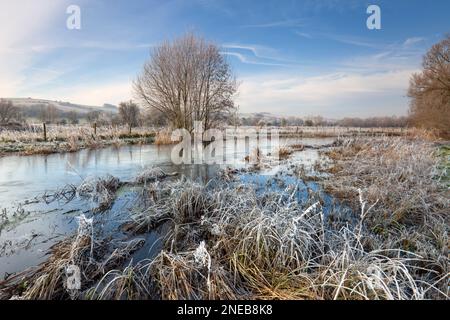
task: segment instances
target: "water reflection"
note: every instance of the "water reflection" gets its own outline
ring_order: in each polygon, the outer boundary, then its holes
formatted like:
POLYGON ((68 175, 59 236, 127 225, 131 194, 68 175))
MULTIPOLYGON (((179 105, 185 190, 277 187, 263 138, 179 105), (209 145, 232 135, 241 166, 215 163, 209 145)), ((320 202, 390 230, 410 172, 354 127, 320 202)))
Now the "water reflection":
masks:
MULTIPOLYGON (((132 145, 128 146, 113 147, 91 150, 84 150, 73 153, 27 156, 11 156, 0 158, 0 207, 6 207, 12 204, 59 188, 67 184, 79 184, 86 176, 110 174, 124 180, 128 180, 145 167, 153 165, 158 166, 169 172, 177 171, 187 176, 195 178, 200 177, 204 180, 211 178, 219 167, 202 165, 184 165, 176 166, 172 164, 171 159, 172 146, 140 145, 132 145)), ((234 159, 233 165, 238 167, 245 165, 246 148, 240 147, 247 142, 243 140, 236 140, 235 143, 225 144, 226 148, 224 153, 227 159, 234 159)), ((285 145, 296 143, 312 144, 327 144, 333 140, 327 139, 292 139, 280 141, 280 144, 285 145)))
MULTIPOLYGON (((14 156, 0 158, 0 208, 8 208, 10 213, 17 209, 18 205, 28 199, 41 195, 46 191, 56 190, 68 184, 78 185, 84 178, 92 175, 99 176, 110 174, 124 181, 129 180, 145 167, 156 166, 167 172, 178 172, 180 176, 185 176, 205 182, 213 179, 220 166, 200 164, 192 165, 174 165, 171 160, 172 146, 140 145, 133 145, 93 150, 84 150, 74 153, 28 156, 24 157, 14 156)), ((16 272, 38 264, 46 259, 46 252, 51 246, 76 230, 76 223, 74 218, 80 214, 89 212, 89 205, 78 199, 68 204, 64 203, 54 203, 47 205, 41 203, 26 205, 25 209, 31 211, 23 216, 17 217, 11 216, 10 224, 4 229, 0 228, 0 279, 7 273, 16 272)), ((105 230, 113 229, 124 220, 123 214, 129 211, 135 201, 132 189, 121 194, 120 200, 116 201, 110 211, 94 216, 95 221, 105 230)), ((235 158, 234 167, 246 166, 244 159, 246 153, 245 148, 239 148, 245 141, 237 141, 226 145, 225 155, 228 159, 235 158)), ((283 145, 296 144, 300 143, 312 145, 328 144, 333 141, 329 139, 307 139, 300 140, 292 139, 279 142, 283 145)), ((297 160, 304 163, 313 163, 318 157, 317 150, 308 150, 292 156, 297 160)))

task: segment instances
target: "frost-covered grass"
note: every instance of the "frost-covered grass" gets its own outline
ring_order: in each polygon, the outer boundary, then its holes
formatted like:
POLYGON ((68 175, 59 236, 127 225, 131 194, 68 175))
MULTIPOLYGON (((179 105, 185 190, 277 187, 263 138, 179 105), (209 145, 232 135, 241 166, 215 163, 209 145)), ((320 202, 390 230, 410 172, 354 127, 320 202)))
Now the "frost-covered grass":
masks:
MULTIPOLYGON (((111 251, 104 251, 101 239, 93 242, 90 236, 82 246, 84 255, 78 264, 86 278, 76 298, 103 299, 401 299, 449 299, 448 222, 448 190, 442 182, 442 170, 436 148, 430 142, 414 139, 381 138, 368 140, 348 140, 326 152, 335 167, 332 175, 322 181, 329 192, 349 204, 353 210, 343 212, 343 206, 332 207, 326 215, 321 192, 309 192, 309 197, 298 202, 299 187, 289 185, 277 190, 257 190, 252 184, 241 184, 239 180, 219 178, 207 184, 195 182, 188 179, 168 179, 159 169, 150 169, 137 176, 132 182, 143 184, 140 201, 127 223, 127 231, 134 235, 149 232, 164 225, 168 232, 161 241, 162 249, 155 258, 142 260, 137 263, 120 263, 135 250, 135 246, 118 247, 117 260, 110 258, 111 251), (106 267, 104 261, 115 261, 106 267)), ((79 248, 80 242, 73 237, 41 267, 46 274, 29 278, 25 290, 13 292, 23 298, 65 298, 68 294, 62 289, 55 290, 55 283, 61 283, 61 269, 56 268, 57 263, 65 262, 74 245, 79 248)))
POLYGON ((416 139, 392 138, 347 140, 342 147, 334 149, 326 153, 335 163, 331 170, 334 174, 333 178, 324 182, 327 191, 354 204, 358 204, 353 196, 357 189, 362 189, 367 199, 371 202, 379 201, 378 209, 370 219, 375 226, 384 226, 395 223, 420 225, 424 223, 429 216, 438 214, 444 216, 448 215, 449 199, 448 194, 442 178, 446 175, 440 164, 442 159, 438 156, 438 150, 434 144, 427 141, 416 139))
POLYGON ((92 201, 96 204, 98 204, 97 210, 104 210, 110 207, 116 196, 117 191, 121 185, 120 180, 110 175, 103 177, 88 177, 77 187, 76 192, 78 196, 92 201))
MULTIPOLYGON (((97 126, 95 135, 94 127, 89 125, 47 125, 47 140, 50 142, 67 141, 71 139, 75 139, 80 141, 87 140, 91 138, 97 138, 103 140, 111 140, 130 137, 153 137, 155 134, 155 130, 151 128, 146 128, 142 127, 133 129, 131 134, 129 134, 129 130, 127 126, 97 126)), ((24 130, 0 130, 0 142, 43 142, 43 127, 40 125, 31 125, 24 128, 24 130)))
POLYGON ((61 152, 71 152, 86 148, 97 148, 113 144, 117 145, 142 141, 146 141, 154 138, 156 131, 151 128, 133 128, 131 135, 127 126, 98 126, 95 133, 93 126, 85 125, 47 125, 47 141, 44 141, 43 126, 26 126, 23 130, 0 130, 0 155, 3 154, 16 152, 24 155, 35 154, 41 154, 61 152))
POLYGON ((441 163, 440 168, 442 169, 441 180, 446 184, 449 189, 450 187, 450 144, 446 144, 446 145, 441 146, 439 150, 439 155, 441 158, 441 163))
POLYGON ((81 284, 82 288, 95 285, 105 274, 123 264, 125 260, 129 258, 131 253, 143 246, 143 239, 137 239, 126 242, 114 241, 103 239, 95 239, 93 219, 87 219, 83 214, 77 218, 79 226, 76 234, 53 246, 50 250, 50 257, 46 262, 34 268, 28 269, 4 281, 0 281, 0 299, 50 300, 73 299, 88 297, 89 292, 80 292, 76 286, 81 284), (74 282, 69 281, 77 274, 79 278, 74 282))
MULTIPOLYGON (((145 226, 153 228, 160 223, 169 223, 171 227, 164 241, 164 248, 156 258, 150 261, 143 261, 132 269, 123 271, 128 275, 132 273, 133 288, 150 288, 151 296, 166 299, 420 299, 429 298, 448 299, 448 260, 443 247, 446 242, 436 243, 429 238, 431 233, 445 241, 447 230, 437 216, 427 218, 435 226, 427 232, 423 229, 392 229, 388 235, 382 236, 370 230, 368 219, 376 210, 378 203, 368 203, 362 194, 354 194, 361 208, 353 220, 331 221, 323 212, 320 198, 312 198, 304 204, 299 204, 293 195, 270 193, 258 195, 248 186, 231 184, 214 188, 184 180, 165 184, 152 189, 151 195, 152 203, 147 211, 135 213, 136 232, 146 231, 145 226), (413 247, 403 249, 402 240, 406 235, 415 236, 416 245, 433 250, 426 253, 413 247)), ((93 296, 99 298, 123 297, 146 298, 150 296, 148 290, 121 291, 123 276, 112 278, 105 277, 102 291, 93 296)))

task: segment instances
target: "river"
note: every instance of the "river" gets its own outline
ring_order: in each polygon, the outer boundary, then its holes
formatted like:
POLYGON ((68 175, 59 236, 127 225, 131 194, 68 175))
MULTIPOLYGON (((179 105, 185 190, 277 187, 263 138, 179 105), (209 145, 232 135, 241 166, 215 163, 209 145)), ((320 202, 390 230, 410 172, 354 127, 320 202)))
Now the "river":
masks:
MULTIPOLYGON (((220 167, 215 165, 174 165, 171 160, 172 146, 140 145, 123 146, 92 150, 87 149, 72 153, 25 156, 9 156, 0 158, 0 207, 2 218, 0 228, 0 279, 9 275, 37 265, 47 259, 50 247, 75 232, 77 227, 76 217, 83 213, 90 216, 92 207, 86 200, 78 199, 69 202, 63 201, 56 201, 48 204, 41 200, 45 193, 51 193, 69 184, 77 186, 86 178, 92 176, 102 176, 109 174, 118 178, 122 181, 128 181, 145 168, 152 166, 161 168, 166 172, 176 172, 181 176, 207 181, 212 178, 220 167)), ((125 221, 135 198, 134 190, 123 190, 111 209, 107 212, 96 216, 96 223, 100 223, 106 230, 112 230, 125 221)), ((247 165, 244 159, 248 150, 240 145, 237 149, 231 146, 225 149, 225 156, 234 158, 233 167, 243 167, 247 165)), ((334 139, 311 138, 282 140, 279 145, 301 144, 317 146, 329 144, 334 139)), ((294 154, 294 160, 311 166, 319 157, 317 150, 309 149, 294 154)), ((270 170, 262 174, 274 173, 270 170)), ((238 145, 244 142, 238 141, 238 145)))

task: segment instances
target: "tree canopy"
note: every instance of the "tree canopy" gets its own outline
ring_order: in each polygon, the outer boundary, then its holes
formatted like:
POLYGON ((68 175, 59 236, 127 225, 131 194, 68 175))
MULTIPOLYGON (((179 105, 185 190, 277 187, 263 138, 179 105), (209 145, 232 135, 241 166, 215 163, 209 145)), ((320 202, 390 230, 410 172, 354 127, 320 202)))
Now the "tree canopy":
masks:
POLYGON ((188 34, 172 42, 166 42, 154 49, 149 61, 145 63, 142 73, 138 76, 134 83, 135 92, 142 105, 160 112, 174 128, 184 128, 190 131, 194 130, 194 121, 202 121, 205 129, 211 128, 223 118, 223 114, 232 112, 234 108, 233 97, 237 89, 237 85, 228 63, 215 44, 206 41, 192 34, 188 34))
POLYGON ((410 114, 413 124, 420 127, 439 130, 443 136, 450 136, 450 34, 446 38, 432 47, 423 58, 423 71, 412 76, 408 93, 411 98, 410 114))

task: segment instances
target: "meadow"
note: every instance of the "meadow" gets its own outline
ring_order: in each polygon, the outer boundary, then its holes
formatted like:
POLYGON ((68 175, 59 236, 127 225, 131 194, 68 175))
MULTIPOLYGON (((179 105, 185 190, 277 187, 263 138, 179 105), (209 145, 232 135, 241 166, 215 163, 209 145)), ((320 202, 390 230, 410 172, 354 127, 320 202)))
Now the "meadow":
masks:
MULTIPOLYGON (((0 128, 0 156, 13 154, 26 155, 72 152, 87 148, 94 149, 115 145, 116 146, 141 143, 154 143, 159 145, 172 144, 170 130, 166 128, 150 127, 136 127, 131 130, 126 125, 115 126, 111 125, 101 126, 85 124, 81 125, 46 125, 44 130, 43 124, 31 124, 18 128, 0 128)), ((273 127, 267 127, 266 130, 278 130, 280 137, 301 137, 305 138, 318 137, 379 136, 401 136, 409 134, 412 130, 404 128, 370 128, 348 127, 322 127, 292 126, 283 128, 273 127)), ((246 128, 258 128, 256 127, 242 127, 246 128)))
POLYGON ((153 128, 143 128, 145 127, 133 128, 131 134, 127 126, 104 126, 80 125, 47 125, 44 132, 44 128, 41 123, 40 125, 28 125, 22 128, 14 130, 10 129, 0 130, 0 155, 13 154, 27 155, 38 154, 46 154, 77 151, 86 148, 94 149, 114 145, 119 146, 124 144, 145 143, 152 143, 157 131, 153 128))

